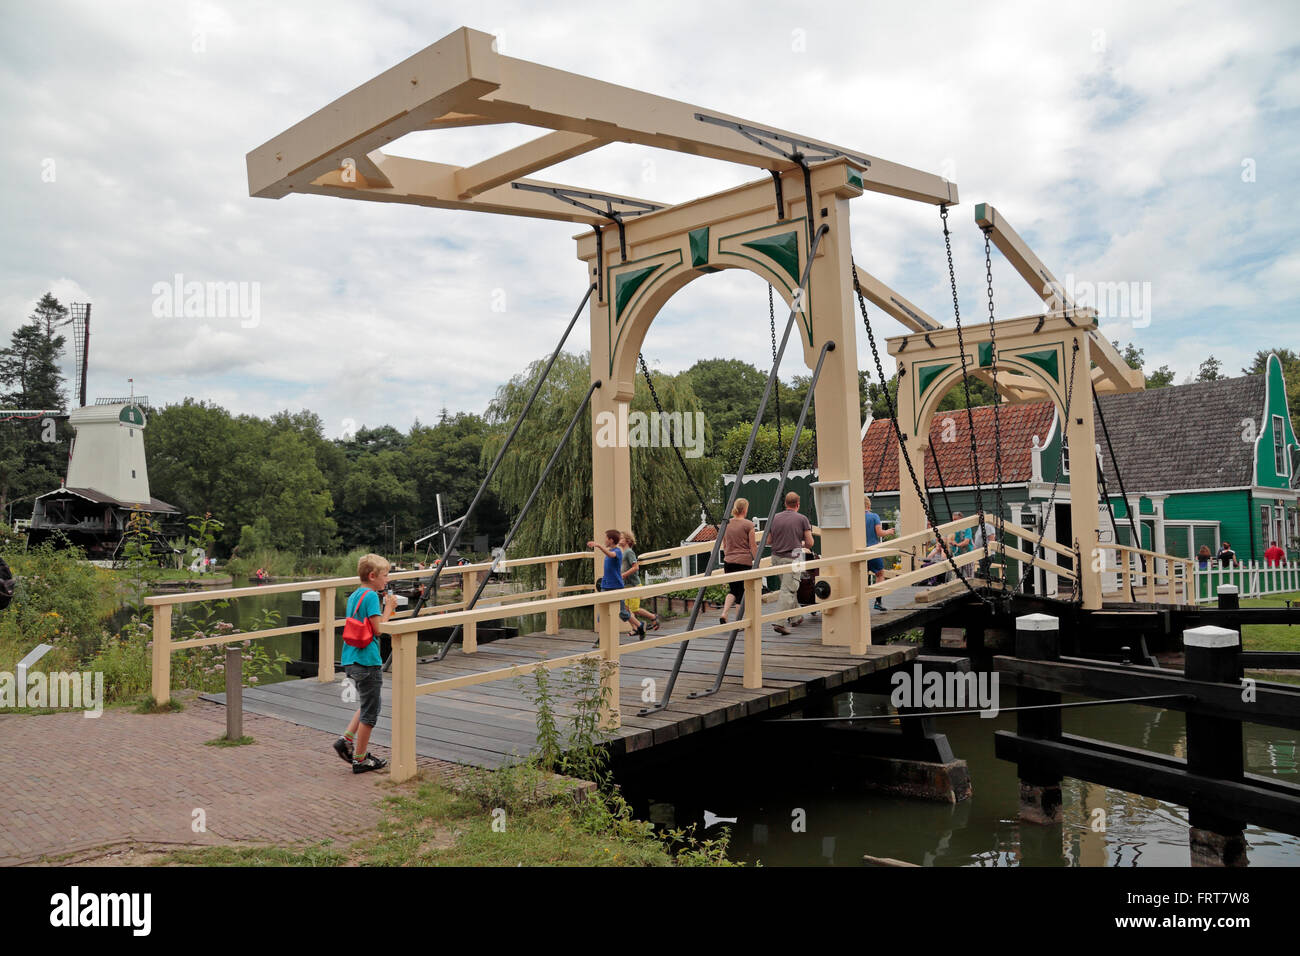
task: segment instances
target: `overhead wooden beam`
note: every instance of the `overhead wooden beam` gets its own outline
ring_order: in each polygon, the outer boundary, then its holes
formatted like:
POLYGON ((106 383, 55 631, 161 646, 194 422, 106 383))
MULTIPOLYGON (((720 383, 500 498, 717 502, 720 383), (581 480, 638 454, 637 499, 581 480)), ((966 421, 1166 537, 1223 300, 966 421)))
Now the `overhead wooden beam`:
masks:
MULTIPOLYGON (((1070 312, 1077 307, 1065 291, 1064 287, 1006 220, 990 203, 980 203, 975 206, 975 219, 980 228, 988 230, 992 242, 1037 295, 1054 311, 1070 312)), ((1095 329, 1090 335, 1090 349, 1093 360, 1106 369, 1107 376, 1115 382, 1119 391, 1130 391, 1144 388, 1144 380, 1139 370, 1132 369, 1109 341, 1095 329)))
MULTIPOLYGON (((859 165, 861 188, 933 204, 956 204, 957 187, 938 176, 852 150, 666 98, 500 55, 493 48, 493 36, 463 27, 346 94, 249 153, 247 157, 250 195, 277 199, 295 190, 317 192, 330 171, 361 166, 386 144, 410 132, 484 123, 521 123, 556 132, 468 169, 454 196, 466 200, 505 183, 512 164, 516 176, 540 169, 607 142, 624 141, 779 171, 797 169, 796 152, 811 166, 842 155, 859 165)), ((530 216, 532 203, 520 203, 510 212, 530 216)), ((371 170, 362 170, 368 187, 381 186, 371 170)), ((402 201, 413 201, 417 194, 409 190, 402 201)), ((426 197, 443 203, 445 195, 426 197)))
POLYGON ((511 149, 472 166, 463 168, 456 173, 455 180, 459 198, 467 199, 526 175, 588 152, 606 144, 605 140, 579 133, 556 131, 511 149))
POLYGON ((921 309, 862 268, 858 267, 859 282, 864 296, 878 307, 885 311, 906 327, 916 332, 936 331, 944 326, 921 309))

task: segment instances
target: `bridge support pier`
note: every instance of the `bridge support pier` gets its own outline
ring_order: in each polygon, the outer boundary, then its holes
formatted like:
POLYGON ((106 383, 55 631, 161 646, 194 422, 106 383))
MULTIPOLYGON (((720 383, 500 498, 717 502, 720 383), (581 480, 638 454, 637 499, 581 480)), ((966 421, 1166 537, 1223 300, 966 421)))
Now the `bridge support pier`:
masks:
MULTIPOLYGON (((1021 759, 1017 764, 1020 783, 1019 820, 1042 825, 1055 825, 1063 822, 1061 783, 1062 778, 1059 769, 1045 762, 1021 759)), ((1042 614, 1030 614, 1016 618, 1016 657, 1032 660, 1059 660, 1059 618, 1042 614)), ((1017 735, 1031 739, 1056 740, 1061 739, 1061 718, 1059 710, 1017 711, 1017 735)), ((1018 705, 1060 704, 1061 694, 1023 688, 1018 695, 1018 705)))

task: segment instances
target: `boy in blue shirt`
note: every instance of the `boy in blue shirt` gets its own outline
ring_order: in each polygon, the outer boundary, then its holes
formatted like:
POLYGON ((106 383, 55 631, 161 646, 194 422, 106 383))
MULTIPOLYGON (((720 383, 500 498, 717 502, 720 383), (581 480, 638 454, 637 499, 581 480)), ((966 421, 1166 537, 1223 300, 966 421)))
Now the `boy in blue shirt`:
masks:
MULTIPOLYGON (((603 591, 625 588, 622 570, 622 550, 620 546, 621 532, 616 529, 610 529, 605 532, 605 542, 603 546, 594 541, 588 541, 587 546, 604 553, 603 575, 598 584, 598 590, 603 591)), ((626 622, 631 620, 631 615, 624 603, 620 602, 619 619, 626 622)), ((639 624, 629 633, 636 633, 640 639, 645 636, 644 626, 639 624)), ((599 645, 598 639, 593 647, 599 645)))
POLYGON ((368 621, 372 638, 362 649, 343 642, 340 659, 347 677, 353 681, 359 695, 360 706, 353 716, 345 733, 332 745, 340 757, 351 764, 354 774, 382 769, 388 762, 368 752, 369 739, 378 720, 382 686, 382 663, 378 625, 390 619, 396 604, 396 596, 388 592, 381 604, 379 595, 387 589, 390 564, 384 557, 372 553, 361 557, 358 566, 358 576, 363 586, 350 595, 346 604, 346 617, 368 621))
MULTIPOLYGON (((890 537, 896 534, 896 529, 883 529, 883 522, 879 515, 872 511, 870 497, 864 495, 866 542, 867 547, 880 544, 884 538, 890 537)), ((873 573, 875 583, 883 580, 885 576, 884 572, 885 562, 883 558, 873 558, 868 560, 868 570, 873 573)), ((878 596, 873 604, 873 610, 884 612, 886 609, 878 596)))

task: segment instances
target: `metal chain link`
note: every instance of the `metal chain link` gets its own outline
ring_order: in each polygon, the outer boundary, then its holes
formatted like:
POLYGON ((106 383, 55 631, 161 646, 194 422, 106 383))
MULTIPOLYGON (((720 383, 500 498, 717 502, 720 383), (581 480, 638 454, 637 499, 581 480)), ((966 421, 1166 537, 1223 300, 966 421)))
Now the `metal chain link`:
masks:
MULTIPOLYGON (((709 524, 716 526, 717 522, 709 510, 704 497, 698 488, 689 470, 679 447, 673 442, 672 447, 683 472, 692 490, 700 503, 702 512, 709 524)), ((662 420, 664 413, 652 379, 643 355, 639 352, 638 359, 643 375, 648 386, 654 404, 662 420)))
POLYGON ((962 373, 962 384, 968 424, 971 460, 974 480, 975 500, 979 523, 980 535, 987 547, 986 521, 982 493, 982 484, 980 476, 970 391, 968 379, 966 354, 964 344, 950 235, 948 227, 948 206, 940 204, 940 215, 946 252, 962 373))
POLYGON ((951 568, 968 591, 983 602, 992 605, 991 601, 972 586, 956 562, 943 535, 938 529, 938 524, 929 500, 929 495, 922 489, 903 439, 893 399, 889 394, 887 382, 870 322, 855 263, 851 258, 853 284, 876 369, 884 390, 887 406, 899 446, 899 451, 906 466, 916 493, 923 504, 928 519, 934 530, 935 536, 951 568))
MULTIPOLYGON (((998 392, 997 383, 997 359, 995 314, 990 245, 991 228, 984 228, 986 265, 987 301, 989 320, 991 374, 993 393, 994 432, 995 444, 995 479, 996 483, 995 500, 999 520, 1005 520, 1004 512, 1005 508, 1003 488, 1000 416, 1001 397, 998 392)), ((1006 535, 1002 533, 999 537, 999 558, 1005 572, 1006 560, 1006 535)))

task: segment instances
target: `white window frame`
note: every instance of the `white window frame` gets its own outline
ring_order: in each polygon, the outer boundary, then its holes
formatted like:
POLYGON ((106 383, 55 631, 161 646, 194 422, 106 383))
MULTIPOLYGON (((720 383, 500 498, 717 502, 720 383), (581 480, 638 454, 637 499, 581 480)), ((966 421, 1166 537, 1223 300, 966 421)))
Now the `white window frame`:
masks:
POLYGON ((1290 464, 1285 437, 1285 428, 1283 416, 1278 415, 1272 415, 1274 461, 1276 474, 1281 477, 1290 477, 1290 464))

